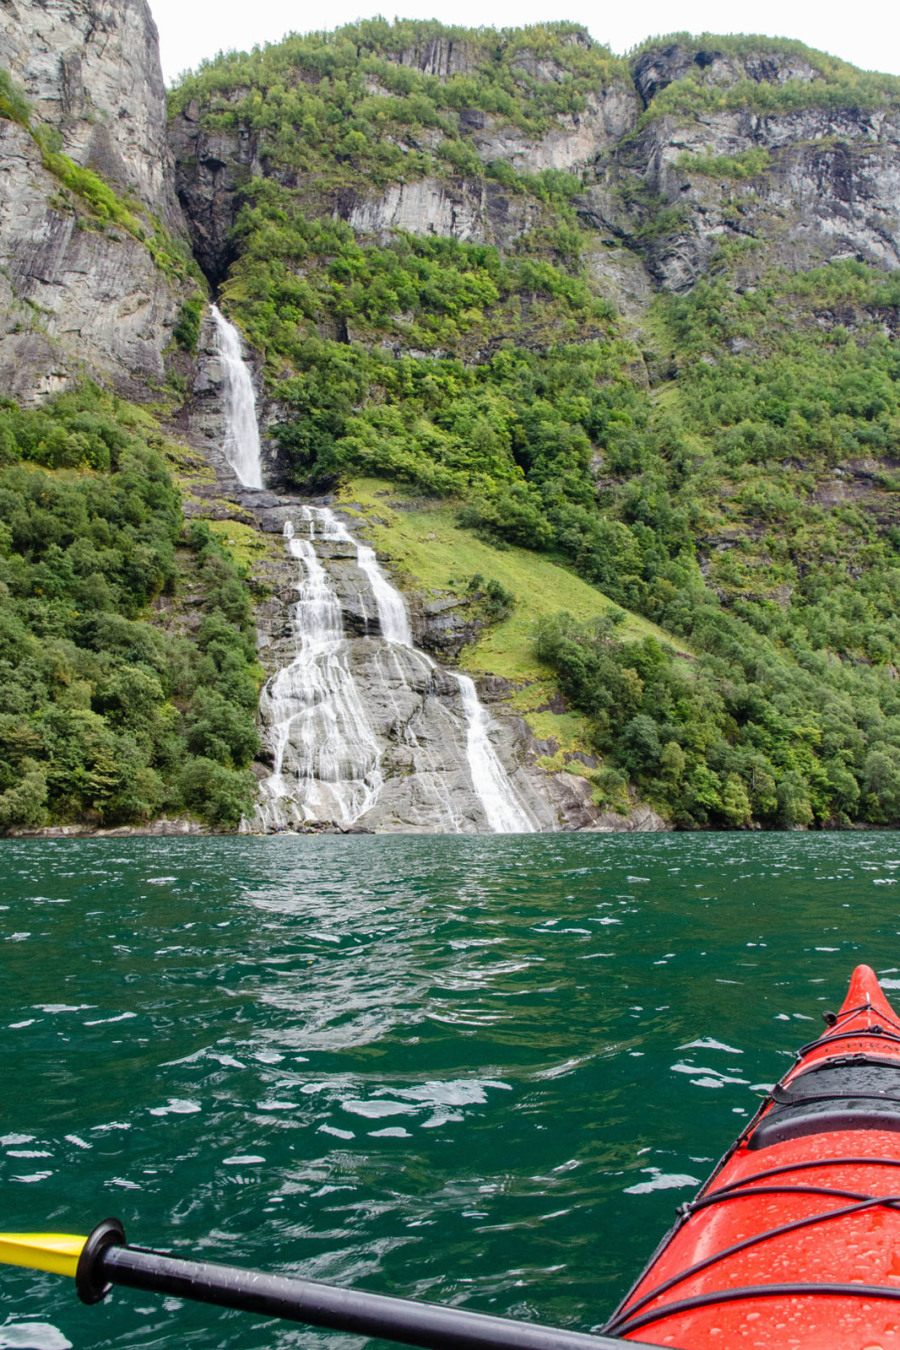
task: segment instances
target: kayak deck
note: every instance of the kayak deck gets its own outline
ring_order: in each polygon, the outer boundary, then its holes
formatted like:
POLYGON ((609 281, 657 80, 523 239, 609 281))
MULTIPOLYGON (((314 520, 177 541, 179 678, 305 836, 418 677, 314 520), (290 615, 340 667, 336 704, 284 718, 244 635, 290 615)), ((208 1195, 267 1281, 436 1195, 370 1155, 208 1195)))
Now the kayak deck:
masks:
POLYGON ((734 1347, 815 1350, 900 1350, 900 1023, 868 966, 855 970, 845 1002, 823 1036, 801 1050, 796 1063, 771 1094, 693 1202, 681 1208, 679 1220, 604 1331, 633 1341, 693 1350, 730 1350, 734 1347))

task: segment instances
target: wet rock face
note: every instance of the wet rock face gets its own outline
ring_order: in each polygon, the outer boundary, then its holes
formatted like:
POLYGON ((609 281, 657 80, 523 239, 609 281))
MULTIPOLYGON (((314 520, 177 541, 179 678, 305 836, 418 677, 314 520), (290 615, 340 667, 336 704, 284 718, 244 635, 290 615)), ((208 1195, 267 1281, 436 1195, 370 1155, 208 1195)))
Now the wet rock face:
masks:
POLYGON ((194 99, 173 119, 169 129, 169 141, 176 165, 175 186, 185 217, 195 257, 214 288, 224 279, 233 257, 230 235, 241 201, 240 191, 253 176, 263 176, 265 168, 260 156, 258 135, 246 129, 236 133, 207 133, 200 127, 200 107, 194 99))
MULTIPOLYGON (((226 434, 225 389, 224 373, 219 356, 215 325, 208 308, 202 320, 195 359, 186 364, 189 385, 186 399, 174 420, 174 429, 192 445, 201 450, 228 482, 229 491, 237 481, 221 453, 226 434)), ((248 350, 245 355, 255 389, 261 445, 261 459, 264 481, 276 488, 284 484, 289 467, 276 442, 267 435, 269 427, 280 420, 283 414, 278 404, 267 395, 261 375, 261 361, 256 353, 248 350)), ((283 521, 274 528, 282 529, 283 521)), ((259 501, 258 492, 254 500, 259 501)))
MULTIPOLYGON (((304 562, 286 548, 264 564, 271 597, 258 611, 260 658, 269 677, 260 705, 262 739, 268 750, 273 772, 261 775, 261 815, 268 825, 357 827, 377 831, 466 833, 491 832, 485 803, 473 779, 468 717, 459 678, 402 642, 388 640, 380 625, 378 601, 358 560, 354 541, 315 534, 302 545, 304 562), (307 590, 303 618, 294 609, 316 566, 324 571, 329 591, 307 590)), ((506 790, 515 797, 534 828, 551 830, 559 824, 552 797, 543 791, 543 775, 530 773, 522 760, 522 725, 517 718, 493 718, 488 737, 505 776, 506 790)), ((300 504, 282 498, 281 508, 269 515, 290 522, 296 543, 311 528, 300 504)))
MULTIPOLYGON (((26 403, 37 402, 83 377, 109 381, 127 397, 143 399, 165 378, 163 351, 167 347, 183 296, 154 265, 147 249, 121 229, 92 220, 80 222, 27 131, 15 123, 0 120, 0 392, 26 403)), ((156 30, 145 0, 5 0, 0 6, 0 61, 26 90, 37 121, 58 129, 65 154, 134 196, 177 234, 184 228, 174 192, 174 169, 166 138, 165 93, 159 64, 156 30)))
POLYGON ((417 645, 430 653, 439 660, 456 663, 464 646, 475 641, 485 625, 485 618, 478 613, 477 602, 474 598, 453 596, 431 599, 421 595, 414 594, 407 597, 411 622, 417 645))
POLYGON ((148 208, 158 213, 172 231, 182 232, 183 226, 174 196, 174 167, 166 136, 165 90, 159 62, 157 30, 146 0, 8 0, 0 6, 0 62, 25 89, 39 120, 60 130, 65 154, 135 195, 148 208))
MULTIPOLYGON (((383 641, 375 601, 355 560, 355 548, 325 540, 315 543, 317 555, 339 597, 345 638, 338 658, 352 676, 368 715, 365 737, 344 737, 346 760, 334 771, 349 776, 377 760, 381 779, 376 796, 355 821, 355 826, 376 832, 486 832, 484 809, 472 782, 466 742, 466 720, 456 676, 439 666, 429 665, 417 651, 383 641), (374 742, 367 752, 366 736, 374 742)), ((669 829, 660 816, 641 805, 624 817, 600 810, 593 801, 590 781, 572 774, 546 771, 537 765, 542 750, 525 723, 509 706, 510 685, 494 676, 478 680, 478 695, 491 714, 490 741, 511 785, 539 831, 580 830, 607 832, 669 829)), ((298 563, 285 552, 263 565, 270 596, 257 610, 261 663, 271 678, 290 663, 297 648, 291 612, 298 597, 298 563)), ((428 635, 437 617, 413 597, 410 611, 416 644, 440 652, 428 635)), ((294 827, 339 825, 329 810, 327 789, 310 793, 318 814, 306 823, 297 809, 290 818, 294 827)), ((266 528, 272 530, 298 510, 290 498, 282 498, 279 510, 268 513, 266 528)), ((270 739, 264 697, 261 708, 263 741, 270 739)))
POLYGON ((60 185, 43 167, 39 150, 27 132, 15 123, 0 121, 0 330, 0 392, 26 403, 38 402, 80 378, 110 379, 121 394, 138 399, 147 398, 147 386, 158 386, 164 378, 163 350, 170 340, 180 301, 141 243, 122 231, 81 229, 74 214, 53 204, 60 185))

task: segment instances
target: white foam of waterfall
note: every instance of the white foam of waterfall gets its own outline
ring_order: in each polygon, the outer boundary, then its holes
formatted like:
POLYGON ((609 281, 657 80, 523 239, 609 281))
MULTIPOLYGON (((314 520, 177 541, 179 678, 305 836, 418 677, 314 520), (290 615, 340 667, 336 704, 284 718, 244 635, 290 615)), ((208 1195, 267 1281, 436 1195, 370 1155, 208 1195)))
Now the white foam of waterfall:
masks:
MULTIPOLYGON (((535 823, 520 801, 517 793, 489 739, 490 720, 478 697, 474 682, 469 676, 456 672, 447 672, 458 683, 466 723, 466 746, 468 763, 474 790, 481 803, 490 829, 498 833, 529 833, 535 831, 535 823)), ((382 637, 389 643, 413 649, 413 639, 407 611, 401 594, 392 586, 380 566, 372 548, 355 540, 346 528, 328 508, 317 508, 316 513, 323 525, 323 536, 351 544, 356 548, 358 564, 369 581, 377 606, 382 637)), ((416 651, 415 655, 433 671, 436 663, 424 653, 416 651)))
MULTIPOLYGON (((330 820, 346 827, 358 820, 376 801, 383 783, 380 762, 380 749, 349 662, 340 605, 311 539, 296 538, 290 521, 284 527, 289 552, 301 565, 302 575, 291 617, 297 655, 269 681, 261 696, 261 714, 272 730, 273 774, 262 783, 259 813, 264 826, 284 825, 307 819, 330 820), (290 747, 289 773, 285 773, 285 759, 290 747)), ((313 526, 314 518, 304 509, 304 514, 313 526)))
POLYGON ((453 672, 458 683, 467 722, 467 752, 473 784, 481 802, 490 828, 494 833, 527 833, 535 831, 535 824, 520 802, 511 782, 488 737, 490 723, 485 709, 478 697, 474 682, 469 676, 453 672))
POLYGON ((227 321, 216 306, 212 305, 211 310, 215 324, 217 337, 217 349, 222 368, 226 399, 226 433, 222 451, 242 485, 253 488, 262 488, 260 441, 256 411, 255 394, 249 369, 243 357, 241 338, 237 329, 227 321))
MULTIPOLYGON (((301 578, 291 616, 296 656, 269 681, 261 697, 261 715, 270 728, 274 773, 261 784, 260 818, 265 826, 290 824, 298 819, 327 819, 347 827, 375 805, 383 784, 379 745, 349 660, 340 602, 314 549, 317 524, 323 539, 351 544, 374 597, 382 640, 392 649, 392 680, 409 691, 407 663, 433 674, 437 666, 426 654, 416 651, 404 599, 387 579, 372 548, 355 540, 328 508, 302 508, 302 519, 309 524, 309 539, 297 539, 290 521, 285 526, 286 547, 301 565, 301 578), (289 751, 290 772, 284 772, 289 751)), ((470 677, 449 671, 459 688, 466 724, 466 753, 472 784, 491 830, 498 832, 531 832, 535 827, 489 741, 490 723, 470 677)), ((242 485, 262 489, 260 443, 253 386, 238 330, 212 305, 227 402, 224 453, 242 485)), ((434 751, 422 746, 407 721, 403 739, 429 767, 432 781, 441 782, 434 751)), ((446 789, 435 804, 450 829, 461 832, 465 824, 446 789)))
POLYGON ((376 604, 381 634, 387 642, 413 648, 413 638, 408 616, 402 596, 390 583, 377 561, 375 553, 371 547, 356 540, 329 508, 315 508, 323 529, 321 537, 349 544, 355 548, 359 567, 369 582, 376 604))

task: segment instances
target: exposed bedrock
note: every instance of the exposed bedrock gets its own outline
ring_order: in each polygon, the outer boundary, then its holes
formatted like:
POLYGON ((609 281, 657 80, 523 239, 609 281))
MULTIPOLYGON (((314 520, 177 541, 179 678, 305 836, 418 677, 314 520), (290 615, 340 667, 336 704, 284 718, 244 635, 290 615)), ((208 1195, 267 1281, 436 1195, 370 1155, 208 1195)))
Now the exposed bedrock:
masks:
MULTIPOLYGON (((201 105, 194 99, 172 120, 169 139, 175 156, 177 189, 188 223, 196 256, 214 286, 223 279, 233 259, 231 232, 242 198, 242 190, 252 177, 272 176, 288 187, 309 191, 314 214, 329 209, 359 232, 386 239, 396 231, 453 237, 465 242, 490 242, 506 248, 535 225, 541 212, 534 201, 509 192, 492 179, 426 178, 374 188, 362 182, 338 192, 329 203, 320 201, 316 183, 306 184, 292 170, 274 165, 267 152, 266 133, 249 127, 211 132, 203 128, 201 105)), ((528 174, 552 168, 581 172, 634 128, 641 105, 635 90, 621 83, 594 91, 581 112, 559 116, 543 136, 530 136, 498 117, 474 108, 458 112, 459 131, 485 164, 501 160, 528 174)), ((441 78, 475 69, 477 55, 465 42, 438 39, 395 54, 392 59, 441 78)), ((565 77, 557 63, 524 50, 517 58, 523 80, 551 83, 565 77)), ((439 131, 416 132, 434 150, 444 137, 439 131)), ((384 92, 372 76, 373 92, 384 92)), ((237 90, 234 97, 238 102, 245 91, 237 90)))
MULTIPOLYGON (((757 246, 747 256, 747 268, 778 264, 799 271, 836 258, 851 258, 892 269, 900 265, 900 113, 892 107, 788 107, 766 111, 754 107, 752 91, 736 107, 657 116, 597 161, 578 206, 582 222, 626 243, 642 257, 658 286, 686 292, 705 272, 722 243, 741 241, 757 246), (667 229, 651 228, 667 211, 671 221, 667 229), (740 166, 752 152, 757 156, 753 168, 740 166)), ((808 84, 821 74, 809 60, 791 53, 749 52, 740 58, 711 49, 696 51, 674 44, 644 52, 633 65, 634 82, 645 103, 686 75, 723 95, 733 86, 808 84)))
MULTIPOLYGON (((147 399, 165 378, 164 357, 184 294, 154 263, 146 247, 123 228, 101 221, 45 167, 40 149, 26 128, 4 119, 0 129, 0 392, 29 404, 86 377, 110 382, 127 397, 147 399)), ((66 0, 8 0, 0 6, 0 60, 29 96, 33 124, 55 128, 68 157, 103 176, 119 193, 126 193, 176 234, 185 230, 174 192, 174 168, 166 137, 165 93, 159 63, 156 30, 145 0, 66 0)))
MULTIPOLYGON (((377 761, 382 781, 373 804, 362 811, 354 825, 380 832, 485 832, 484 810, 472 783, 466 745, 466 718, 456 677, 441 666, 429 665, 418 652, 385 641, 380 630, 376 605, 367 578, 357 565, 354 545, 321 539, 314 548, 340 601, 345 639, 337 656, 358 690, 366 715, 365 731, 342 737, 347 757, 344 773, 358 773, 377 761)), ((537 762, 543 751, 526 724, 504 700, 505 682, 486 677, 475 682, 490 712, 490 742, 513 789, 538 830, 581 829, 604 831, 668 828, 658 815, 642 807, 625 817, 601 812, 592 802, 590 782, 574 775, 544 771, 537 762)), ((287 667, 295 652, 296 634, 292 612, 298 596, 296 562, 280 550, 257 566, 257 576, 269 591, 256 610, 261 663, 269 676, 287 667)), ((285 497, 259 514, 266 531, 280 534, 284 520, 296 517, 300 503, 285 497)), ((429 616, 414 604, 410 609, 417 647, 429 646, 429 616)), ((326 790, 317 824, 329 823, 326 790)))
POLYGON ((177 194, 183 210, 195 256, 214 289, 223 281, 234 256, 230 235, 241 201, 241 191, 251 177, 264 175, 265 167, 259 155, 259 134, 246 128, 236 133, 209 133, 201 127, 199 105, 194 99, 172 121, 169 128, 169 140, 176 166, 175 181, 177 194))
POLYGON ((790 82, 807 83, 819 77, 822 72, 805 56, 787 51, 777 52, 767 43, 755 52, 749 49, 742 55, 727 54, 716 47, 715 37, 708 44, 695 49, 676 42, 646 49, 632 62, 632 78, 645 107, 663 89, 686 76, 702 74, 703 82, 720 87, 728 87, 742 80, 780 85, 790 82))
POLYGON ((59 129, 65 154, 137 197, 147 208, 159 214, 170 231, 184 230, 174 194, 174 166, 167 140, 165 90, 159 61, 157 29, 146 0, 5 0, 0 7, 0 62, 25 89, 39 121, 59 129))
POLYGON ((58 199, 59 182, 44 169, 37 145, 17 123, 0 121, 0 356, 0 393, 28 402, 38 401, 80 378, 109 379, 123 395, 141 400, 164 379, 163 351, 169 343, 181 300, 142 244, 122 230, 81 229, 78 217, 58 199))

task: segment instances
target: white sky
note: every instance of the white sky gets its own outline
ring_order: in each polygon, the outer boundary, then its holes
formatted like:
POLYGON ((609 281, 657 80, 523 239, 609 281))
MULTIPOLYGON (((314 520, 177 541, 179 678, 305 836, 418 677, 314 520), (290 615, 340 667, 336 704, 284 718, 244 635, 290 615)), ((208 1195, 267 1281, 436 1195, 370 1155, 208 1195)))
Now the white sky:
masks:
POLYGON ((464 26, 515 26, 552 19, 568 19, 585 25, 594 38, 621 53, 649 36, 676 31, 749 32, 800 39, 812 47, 832 53, 863 68, 900 74, 900 7, 895 0, 875 0, 859 9, 845 0, 755 0, 754 5, 728 5, 719 0, 641 0, 637 3, 617 3, 601 9, 589 0, 405 0, 395 12, 396 0, 331 0, 325 4, 304 0, 220 0, 214 4, 189 0, 149 0, 160 32, 163 67, 167 81, 220 50, 243 49, 278 39, 290 31, 306 32, 331 28, 382 12, 388 17, 429 18, 464 26))

